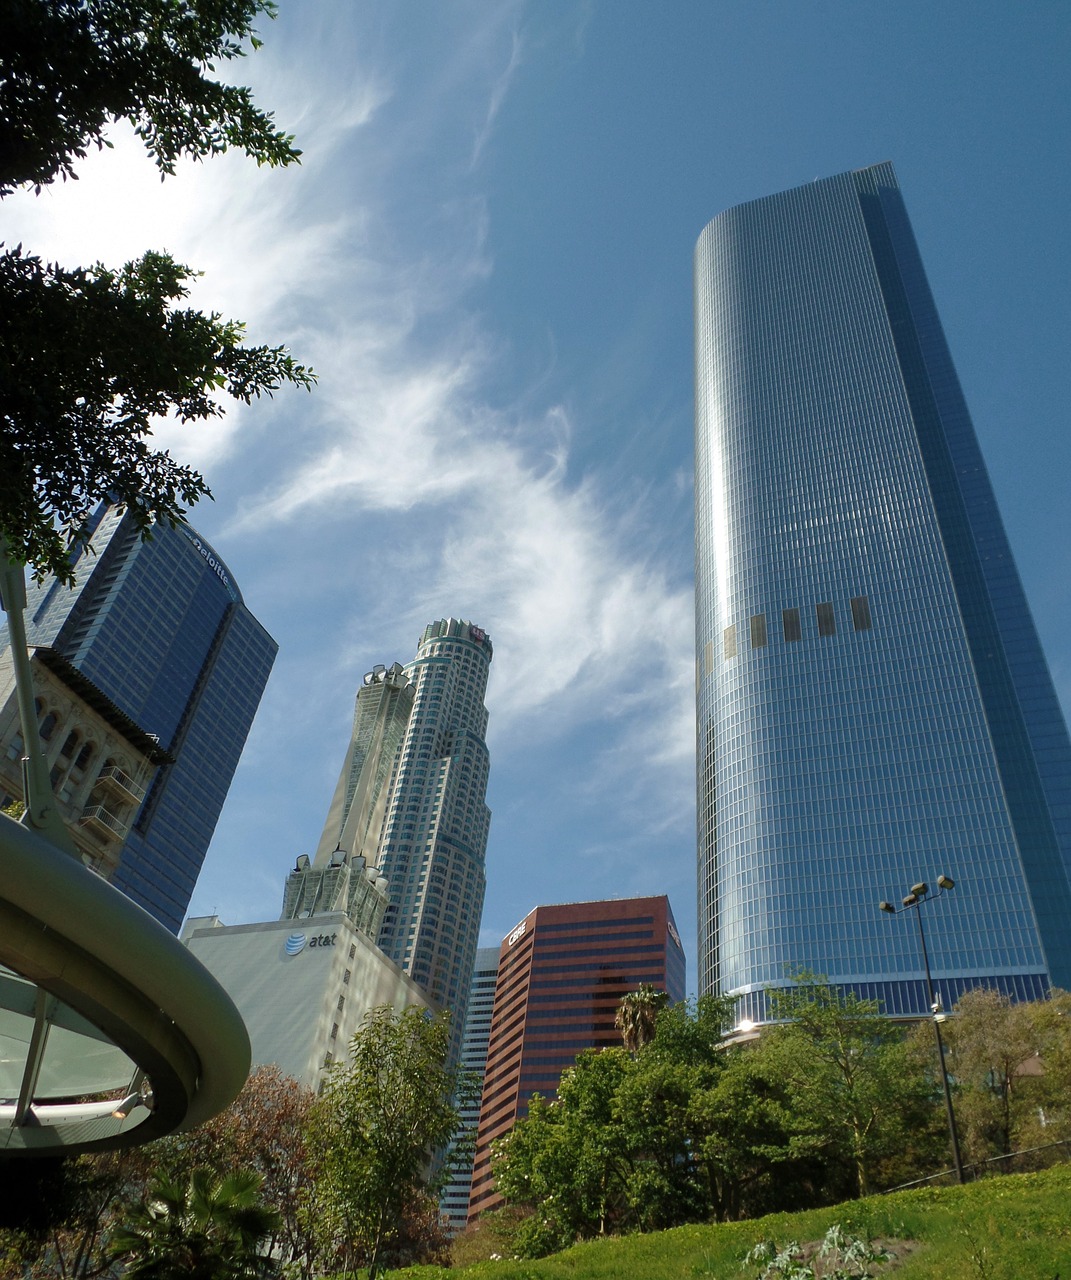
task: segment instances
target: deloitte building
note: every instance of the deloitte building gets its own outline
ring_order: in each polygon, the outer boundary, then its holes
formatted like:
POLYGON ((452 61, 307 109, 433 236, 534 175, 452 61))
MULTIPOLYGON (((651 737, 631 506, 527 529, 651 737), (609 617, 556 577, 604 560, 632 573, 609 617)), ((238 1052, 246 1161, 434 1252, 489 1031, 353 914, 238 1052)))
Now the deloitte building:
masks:
POLYGON ((804 968, 881 1002, 890 1014, 916 1016, 929 1008, 914 926, 879 913, 880 900, 899 901, 913 884, 947 874, 956 887, 929 910, 933 975, 946 1008, 967 988, 983 984, 1025 999, 1071 983, 1071 747, 892 168, 885 164, 819 181, 728 210, 705 227, 696 250, 696 475, 700 990, 739 995, 741 1016, 760 1022, 766 1015, 763 991, 804 968))
MULTIPOLYGON (((27 618, 28 639, 34 654, 35 688, 52 783, 67 818, 79 826, 85 857, 120 889, 174 932, 178 932, 275 658, 277 645, 249 610, 231 574, 214 550, 189 525, 156 525, 147 541, 122 508, 101 506, 90 523, 94 552, 82 551, 76 559, 77 583, 72 587, 52 579, 31 590, 27 618)), ((17 763, 21 744, 13 741, 16 723, 0 705, 0 745, 7 760, 17 763)), ((17 793, 17 782, 0 762, 0 795, 17 793)), ((0 636, 0 700, 7 696, 5 638, 0 636)))

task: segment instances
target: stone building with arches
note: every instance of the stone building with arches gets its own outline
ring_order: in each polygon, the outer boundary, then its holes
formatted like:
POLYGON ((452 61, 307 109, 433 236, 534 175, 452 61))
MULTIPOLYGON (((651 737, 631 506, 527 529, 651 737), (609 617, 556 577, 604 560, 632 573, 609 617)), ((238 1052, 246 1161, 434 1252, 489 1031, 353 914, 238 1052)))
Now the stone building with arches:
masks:
MULTIPOLYGON (((34 690, 53 788, 84 859, 173 932, 178 932, 275 657, 277 644, 245 605, 230 568, 190 525, 155 526, 146 540, 124 509, 104 505, 91 520, 92 547, 76 555, 73 585, 51 578, 28 587, 26 631, 33 664, 34 690)), ((0 627, 0 796, 22 799, 21 751, 7 638, 0 627)))
MULTIPOLYGON (((169 759, 166 751, 52 649, 31 650, 34 697, 40 733, 57 802, 84 863, 109 880, 118 867, 123 845, 158 766, 169 759)), ((24 791, 22 771, 23 742, 9 649, 0 652, 0 809, 22 802, 24 791)))

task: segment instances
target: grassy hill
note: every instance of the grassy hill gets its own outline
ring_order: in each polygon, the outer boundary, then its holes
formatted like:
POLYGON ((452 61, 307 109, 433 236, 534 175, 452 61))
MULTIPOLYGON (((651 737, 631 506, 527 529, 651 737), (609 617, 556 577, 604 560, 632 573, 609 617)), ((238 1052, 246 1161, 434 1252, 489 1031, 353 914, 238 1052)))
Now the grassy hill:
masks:
POLYGON ((664 1232, 588 1242, 542 1260, 486 1262, 450 1270, 433 1267, 412 1268, 391 1274, 411 1280, 704 1280, 741 1280, 743 1258, 756 1242, 771 1239, 778 1243, 818 1241, 837 1222, 850 1235, 885 1241, 899 1256, 875 1274, 906 1280, 1071 1280, 1071 1166, 1065 1165, 1041 1173, 990 1178, 968 1186, 922 1189, 855 1201, 828 1208, 723 1225, 683 1227, 664 1232))

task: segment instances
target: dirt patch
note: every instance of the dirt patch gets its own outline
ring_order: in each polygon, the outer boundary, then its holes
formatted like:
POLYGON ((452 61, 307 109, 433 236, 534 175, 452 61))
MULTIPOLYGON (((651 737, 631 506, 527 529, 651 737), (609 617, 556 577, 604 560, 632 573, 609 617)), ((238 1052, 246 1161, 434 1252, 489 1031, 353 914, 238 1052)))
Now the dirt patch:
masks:
MULTIPOLYGON (((890 1255, 885 1261, 869 1263, 864 1274, 880 1277, 892 1272, 922 1247, 919 1241, 905 1239, 880 1237, 869 1242, 874 1253, 890 1255)), ((812 1267, 817 1280, 824 1280, 838 1265, 836 1258, 824 1258, 819 1256, 824 1240, 816 1240, 800 1245, 801 1261, 812 1267)))

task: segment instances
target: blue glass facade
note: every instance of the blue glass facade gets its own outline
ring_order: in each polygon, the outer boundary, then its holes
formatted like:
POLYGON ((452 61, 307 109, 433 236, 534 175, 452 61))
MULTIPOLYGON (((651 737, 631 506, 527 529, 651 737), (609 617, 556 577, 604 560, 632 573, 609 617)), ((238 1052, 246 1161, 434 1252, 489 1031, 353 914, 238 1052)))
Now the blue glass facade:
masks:
POLYGON ((947 1005, 964 989, 984 983, 1027 998, 1071 983, 1071 747, 891 166, 879 164, 731 209, 705 227, 696 250, 696 471, 699 908, 700 990, 739 993, 742 1016, 763 1019, 762 990, 802 967, 881 1000, 890 1013, 921 1013, 927 1009, 914 923, 880 914, 879 900, 898 902, 914 882, 950 874, 957 888, 927 907, 933 971, 947 1005))
MULTIPOLYGON (((474 1147, 479 1120, 482 1084, 485 1073, 489 1038, 494 1004, 500 948, 496 946, 478 949, 471 983, 460 1057, 460 1067, 480 1083, 459 1107, 461 1130, 454 1142, 455 1149, 463 1143, 474 1147)), ((455 1164, 440 1197, 440 1211, 446 1219, 448 1229, 452 1235, 464 1229, 467 1219, 473 1168, 473 1153, 469 1152, 461 1165, 455 1164)))
POLYGON ((177 933, 278 649, 276 643, 250 613, 222 560, 189 526, 156 528, 151 541, 143 542, 130 521, 113 508, 103 508, 95 515, 94 554, 81 559, 74 589, 50 581, 39 590, 28 611, 30 644, 55 648, 148 734, 155 735, 172 760, 160 767, 128 837, 113 883, 177 933))

